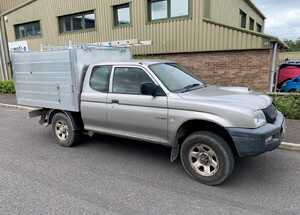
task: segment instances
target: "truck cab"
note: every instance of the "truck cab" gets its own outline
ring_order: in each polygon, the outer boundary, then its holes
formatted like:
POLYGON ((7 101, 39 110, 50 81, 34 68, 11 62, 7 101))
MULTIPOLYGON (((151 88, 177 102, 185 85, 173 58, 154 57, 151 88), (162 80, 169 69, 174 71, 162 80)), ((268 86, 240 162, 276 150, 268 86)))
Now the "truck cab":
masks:
MULTIPOLYGON (((56 142, 60 145, 66 147, 71 147, 81 142, 83 133, 100 133, 145 141, 166 146, 171 148, 171 161, 180 158, 185 171, 195 180, 208 185, 217 185, 223 183, 233 172, 237 157, 255 156, 276 149, 280 144, 285 131, 285 124, 283 115, 272 105, 272 100, 269 96, 241 87, 221 87, 208 85, 194 76, 186 69, 174 62, 154 60, 131 60, 101 61, 84 66, 76 61, 80 56, 86 58, 85 62, 90 62, 85 53, 81 51, 73 53, 76 57, 72 58, 72 50, 61 54, 64 60, 71 56, 69 60, 71 67, 67 67, 63 64, 64 70, 59 70, 66 79, 56 84, 57 94, 47 91, 48 88, 41 88, 40 83, 36 83, 37 78, 41 78, 47 84, 55 86, 56 80, 48 76, 46 72, 53 73, 53 66, 48 70, 45 64, 49 64, 49 56, 53 57, 53 64, 57 58, 57 53, 50 53, 45 56, 45 63, 39 58, 38 64, 42 64, 45 71, 41 72, 29 69, 24 79, 24 71, 20 72, 19 65, 30 64, 28 55, 26 64, 19 55, 15 64, 17 95, 18 102, 39 108, 29 114, 32 116, 41 116, 40 122, 46 126, 51 125, 56 142), (50 97, 44 97, 42 101, 37 95, 44 93, 50 97), (25 92, 28 87, 32 87, 31 95, 25 92), (69 68, 69 72, 64 72, 69 68)), ((118 52, 120 58, 124 58, 124 52, 118 52)), ((89 56, 95 55, 89 52, 89 56)))

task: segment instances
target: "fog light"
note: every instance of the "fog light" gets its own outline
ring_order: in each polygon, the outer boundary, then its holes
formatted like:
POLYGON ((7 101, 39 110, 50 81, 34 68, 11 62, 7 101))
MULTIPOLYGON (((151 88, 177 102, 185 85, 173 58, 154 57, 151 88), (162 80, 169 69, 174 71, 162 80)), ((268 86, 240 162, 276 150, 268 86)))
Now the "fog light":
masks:
POLYGON ((265 143, 266 145, 270 143, 271 143, 272 139, 273 141, 273 136, 271 136, 265 139, 265 143))

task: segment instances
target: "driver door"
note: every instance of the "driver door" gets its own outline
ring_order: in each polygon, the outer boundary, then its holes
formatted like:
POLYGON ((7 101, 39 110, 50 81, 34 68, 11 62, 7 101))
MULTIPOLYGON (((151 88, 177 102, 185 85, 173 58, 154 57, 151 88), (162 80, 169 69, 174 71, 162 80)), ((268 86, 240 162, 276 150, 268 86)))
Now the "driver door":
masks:
POLYGON ((167 143, 168 116, 167 101, 167 96, 160 96, 154 97, 150 95, 143 95, 141 92, 141 85, 144 83, 154 82, 147 72, 141 67, 127 66, 114 66, 112 75, 110 91, 108 95, 108 121, 113 133, 121 135, 154 142, 167 143))

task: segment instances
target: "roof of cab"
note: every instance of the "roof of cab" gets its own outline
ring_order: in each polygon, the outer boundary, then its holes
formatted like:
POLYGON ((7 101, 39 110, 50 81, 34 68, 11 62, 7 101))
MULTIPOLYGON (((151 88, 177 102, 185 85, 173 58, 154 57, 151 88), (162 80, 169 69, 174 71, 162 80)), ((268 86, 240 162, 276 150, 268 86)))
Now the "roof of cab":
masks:
POLYGON ((165 63, 173 63, 175 62, 164 60, 156 60, 158 59, 151 60, 147 59, 145 60, 141 59, 141 60, 136 59, 138 60, 122 61, 118 61, 104 62, 97 64, 93 64, 96 65, 143 65, 148 66, 156 64, 165 63))

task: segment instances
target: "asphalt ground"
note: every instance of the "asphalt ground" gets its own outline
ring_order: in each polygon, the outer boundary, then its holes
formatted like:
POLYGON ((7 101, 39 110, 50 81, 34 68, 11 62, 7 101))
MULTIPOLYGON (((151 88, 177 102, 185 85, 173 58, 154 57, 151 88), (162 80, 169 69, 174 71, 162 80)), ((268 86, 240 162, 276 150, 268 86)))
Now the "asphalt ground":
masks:
POLYGON ((63 148, 55 144, 50 128, 43 128, 37 123, 38 119, 28 119, 26 111, 4 108, 0 108, 0 214, 24 214, 28 215, 43 214, 126 214, 130 215, 141 214, 187 214, 223 214, 242 214, 285 215, 300 214, 300 152, 277 150, 258 157, 243 159, 238 162, 234 174, 224 185, 216 187, 205 186, 194 181, 185 174, 179 162, 169 163, 170 149, 161 146, 105 136, 98 135, 93 138, 86 138, 79 146, 72 148, 63 148))

